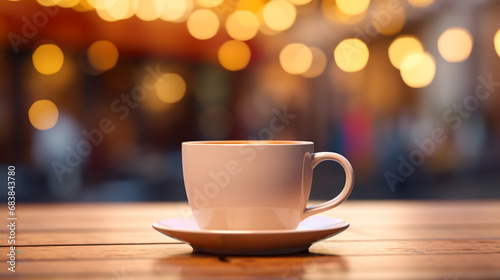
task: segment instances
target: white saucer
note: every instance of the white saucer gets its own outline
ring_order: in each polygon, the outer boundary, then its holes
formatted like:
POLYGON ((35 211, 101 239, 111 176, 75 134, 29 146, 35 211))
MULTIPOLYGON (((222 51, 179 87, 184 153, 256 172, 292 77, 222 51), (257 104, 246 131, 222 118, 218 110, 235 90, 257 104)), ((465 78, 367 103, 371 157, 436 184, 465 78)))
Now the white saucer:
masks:
POLYGON ((220 254, 243 255, 261 255, 280 254, 307 251, 311 244, 335 235, 343 231, 349 227, 349 223, 339 219, 322 216, 312 216, 301 222, 296 230, 274 230, 250 231, 200 230, 192 216, 166 219, 157 222, 152 225, 157 231, 173 238, 189 243, 195 251, 209 253, 220 254))

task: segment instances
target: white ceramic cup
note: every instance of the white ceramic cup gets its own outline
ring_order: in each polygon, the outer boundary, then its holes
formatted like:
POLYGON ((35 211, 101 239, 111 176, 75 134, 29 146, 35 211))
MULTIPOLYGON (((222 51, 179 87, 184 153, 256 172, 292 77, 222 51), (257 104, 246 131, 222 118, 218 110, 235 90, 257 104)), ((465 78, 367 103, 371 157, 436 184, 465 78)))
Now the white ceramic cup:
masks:
POLYGON ((312 215, 334 208, 347 199, 353 189, 354 177, 352 166, 346 158, 339 154, 330 152, 314 153, 314 143, 302 141, 201 141, 182 143, 182 158, 184 182, 189 203, 196 221, 201 229, 212 230, 270 230, 295 229, 302 220, 312 215), (316 165, 325 160, 337 161, 344 168, 346 179, 344 187, 340 194, 327 202, 307 208, 311 186, 313 169, 316 165))

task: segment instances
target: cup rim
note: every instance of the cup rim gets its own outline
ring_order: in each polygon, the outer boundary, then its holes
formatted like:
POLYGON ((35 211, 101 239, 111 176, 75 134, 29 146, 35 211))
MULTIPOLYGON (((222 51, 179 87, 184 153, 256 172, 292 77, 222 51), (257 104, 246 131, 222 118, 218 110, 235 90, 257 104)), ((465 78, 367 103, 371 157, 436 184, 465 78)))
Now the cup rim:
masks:
POLYGON ((187 145, 222 146, 248 146, 255 145, 276 146, 280 146, 303 145, 310 145, 315 144, 311 141, 287 140, 208 140, 206 141, 188 141, 182 142, 182 145, 187 145))

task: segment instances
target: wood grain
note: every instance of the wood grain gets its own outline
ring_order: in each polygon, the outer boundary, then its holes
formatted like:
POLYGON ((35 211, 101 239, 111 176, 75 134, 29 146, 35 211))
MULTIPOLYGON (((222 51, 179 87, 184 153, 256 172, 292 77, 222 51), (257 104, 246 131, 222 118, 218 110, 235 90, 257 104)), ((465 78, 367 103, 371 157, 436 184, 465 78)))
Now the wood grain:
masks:
MULTIPOLYGON (((426 255, 459 254, 463 253, 474 254, 493 254, 500 253, 500 240, 493 241, 489 240, 427 240, 423 241, 341 241, 319 242, 312 246, 309 251, 313 254, 322 255, 355 256, 398 255, 426 255)), ((19 247, 17 252, 19 257, 24 261, 53 260, 93 260, 105 258, 124 259, 136 259, 139 251, 142 258, 148 259, 157 258, 165 258, 181 254, 188 254, 192 252, 192 248, 188 244, 180 243, 156 244, 99 245, 71 246, 37 246, 19 247)), ((6 260, 4 255, 0 260, 6 260)))
POLYGON ((340 235, 314 244, 308 252, 281 256, 252 257, 208 255, 194 252, 189 245, 157 233, 151 226, 153 222, 170 217, 190 215, 187 203, 103 203, 85 204, 73 203, 51 204, 19 204, 16 238, 16 273, 7 271, 7 228, 0 228, 0 279, 304 279, 495 279, 500 278, 500 200, 481 201, 350 201, 324 214, 351 222, 351 227, 340 235))

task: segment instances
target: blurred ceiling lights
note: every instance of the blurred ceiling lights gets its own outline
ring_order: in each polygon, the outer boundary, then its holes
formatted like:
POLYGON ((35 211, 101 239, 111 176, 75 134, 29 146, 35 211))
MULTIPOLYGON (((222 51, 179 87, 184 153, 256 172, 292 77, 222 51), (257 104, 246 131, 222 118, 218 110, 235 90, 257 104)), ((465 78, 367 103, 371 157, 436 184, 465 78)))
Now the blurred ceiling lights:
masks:
POLYGON ((396 38, 390 45, 388 51, 389 58, 391 63, 395 68, 400 69, 401 64, 404 59, 408 56, 415 53, 423 53, 423 48, 422 44, 418 38, 414 36, 410 35, 401 35, 396 38))
POLYGON ((348 15, 341 11, 338 5, 336 0, 323 0, 321 3, 322 12, 327 19, 333 23, 351 24, 355 24, 361 22, 365 17, 366 13, 362 13, 357 15, 348 15))
POLYGON ((91 66, 97 71, 102 72, 112 69, 116 64, 118 60, 119 55, 117 47, 111 42, 106 40, 95 41, 88 49, 87 52, 87 57, 91 66))
POLYGON ((194 37, 200 40, 206 40, 211 38, 215 36, 219 29, 220 23, 219 18, 215 12, 211 10, 207 9, 198 9, 193 12, 189 17, 187 21, 187 27, 190 34, 194 37))
POLYGON ((175 103, 179 101, 184 97, 186 90, 186 83, 183 78, 179 75, 175 73, 168 73, 162 75, 157 81, 155 85, 156 93, 160 100, 166 103, 175 103))
POLYGON ((28 113, 29 119, 31 123, 36 129, 41 130, 46 130, 54 127, 57 122, 59 116, 59 112, 57 107, 52 101, 48 100, 39 100, 34 102, 29 109, 28 113))
POLYGON ((284 47, 280 53, 279 58, 281 65, 284 70, 290 74, 303 74, 311 67, 313 59, 313 54, 310 48, 305 45, 301 43, 292 43, 284 47))
MULTIPOLYGON (((246 68, 250 64, 252 50, 248 41, 253 39, 260 33, 270 36, 275 35, 292 27, 301 11, 299 9, 312 5, 311 0, 182 0, 36 0, 39 4, 49 7, 57 5, 63 8, 70 8, 81 12, 94 10, 101 19, 111 22, 128 19, 134 16, 145 22, 160 20, 176 23, 185 22, 189 35, 199 40, 208 40, 217 36, 217 58, 223 68, 230 71, 238 71, 246 68)), ((409 8, 397 0, 375 1, 365 0, 316 0, 314 5, 318 4, 325 18, 335 26, 365 22, 365 27, 371 27, 375 35, 341 40, 334 48, 333 57, 336 65, 344 72, 356 72, 366 68, 370 55, 367 39, 381 34, 391 36, 402 31, 407 18, 405 9, 409 8), (400 7, 398 13, 390 13, 389 5, 400 7)), ((433 81, 436 71, 436 62, 434 57, 424 50, 422 42, 413 35, 400 35, 393 40, 388 49, 388 56, 392 65, 400 70, 401 78, 409 87, 418 88, 425 87, 433 81)), ((282 69, 289 74, 310 78, 318 77, 324 72, 328 63, 328 57, 322 49, 297 42, 280 46, 279 61, 282 69)), ((437 39, 438 52, 445 61, 453 63, 464 61, 469 57, 473 46, 473 37, 469 31, 461 27, 449 27, 437 39)), ((63 66, 65 58, 62 50, 54 43, 40 44, 32 54, 33 65, 37 72, 46 75, 53 75, 59 72, 63 66)), ((90 64, 99 74, 115 67, 119 57, 118 49, 111 40, 96 40, 87 50, 87 59, 90 64)), ((154 104, 162 103, 167 104, 175 103, 182 99, 186 91, 186 83, 182 77, 175 73, 168 73, 156 84, 154 104)), ((53 126, 57 120, 57 107, 51 101, 42 100, 34 103, 30 109, 30 120, 36 129, 47 129, 53 126)), ((419 8, 427 7, 433 4, 434 0, 406 0, 411 6, 419 8)), ((500 29, 494 35, 493 46, 500 57, 500 29)), ((225 115, 215 109, 206 114, 213 116, 225 115)))
MULTIPOLYGON (((110 22, 122 21, 134 17, 145 22, 164 21, 175 23, 185 23, 186 28, 183 32, 199 40, 215 39, 218 61, 223 68, 229 71, 239 71, 246 68, 251 63, 252 53, 251 45, 248 41, 254 39, 260 33, 269 36, 276 35, 291 28, 295 23, 298 15, 304 15, 307 6, 318 5, 325 18, 334 26, 351 25, 355 28, 359 28, 358 23, 365 23, 362 36, 341 40, 333 49, 333 58, 337 67, 348 73, 362 71, 366 66, 371 55, 367 45, 373 37, 380 35, 392 36, 401 32, 407 20, 408 5, 401 5, 402 1, 394 0, 375 1, 365 0, 318 0, 313 3, 309 0, 109 0, 36 0, 39 4, 49 7, 56 6, 72 9, 79 12, 94 11, 102 20, 110 22), (390 11, 390 6, 401 8, 395 13, 390 11)), ((436 61, 433 55, 425 50, 421 40, 414 35, 404 34, 395 38, 388 48, 388 56, 392 65, 399 70, 402 81, 411 88, 420 88, 428 86, 434 79, 436 72, 436 61)), ((286 73, 307 78, 319 77, 324 72, 329 61, 324 49, 298 42, 280 45, 279 64, 286 73)), ((65 56, 61 48, 54 43, 35 43, 38 47, 32 53, 32 63, 38 74, 32 77, 60 80, 60 89, 64 84, 63 80, 70 80, 71 75, 67 77, 60 76, 61 69, 65 67, 71 70, 71 55, 65 63, 65 56)), ((436 42, 440 56, 447 62, 456 63, 466 60, 471 54, 474 39, 469 31, 462 27, 450 27, 442 32, 436 42)), ((150 95, 144 103, 151 111, 161 111, 182 100, 186 93, 186 81, 178 73, 169 73, 163 75, 157 82, 154 89, 155 94, 150 95)), ((112 39, 95 41, 87 48, 87 58, 90 66, 99 74, 115 67, 119 58, 119 51, 112 39)), ((202 127, 211 127, 209 123, 218 124, 203 133, 210 137, 219 138, 228 133, 231 124, 230 115, 224 106, 209 106, 203 112, 199 120, 202 127), (227 124, 220 126, 221 119, 227 119, 227 124), (214 131, 215 127, 222 127, 221 131, 214 131)), ((57 122, 59 113, 57 106, 51 101, 44 99, 33 103, 29 110, 29 119, 34 128, 41 130, 51 129, 57 122)), ((435 0, 405 0, 413 7, 424 8, 433 4, 435 0)), ((500 28, 493 37, 493 46, 500 57, 500 28)), ((181 48, 197 44, 188 42, 184 45, 179 43, 181 48)), ((174 36, 179 33, 172 32, 169 36, 174 36)))
POLYGON ((233 39, 238 40, 244 41, 249 40, 255 37, 259 29, 259 20, 255 14, 249 11, 243 10, 239 10, 229 15, 226 21, 226 29, 228 33, 233 39))
POLYGON ((427 86, 431 83, 434 78, 436 70, 436 66, 435 59, 428 53, 414 53, 404 58, 400 66, 400 70, 401 76, 404 82, 409 86, 413 88, 421 88, 427 86))
POLYGON ((229 40, 224 43, 219 49, 218 54, 218 58, 221 65, 226 69, 230 71, 236 71, 244 69, 250 61, 251 55, 251 51, 247 44, 241 41, 233 40, 229 40))
POLYGON ((64 55, 61 49, 57 45, 51 44, 44 44, 37 47, 32 56, 33 64, 36 70, 42 74, 47 75, 51 75, 56 73, 62 68, 64 61, 64 55))
POLYGON ((318 76, 321 75, 324 71, 326 67, 327 63, 327 58, 324 52, 320 49, 316 47, 310 47, 310 49, 312 53, 312 61, 310 66, 309 69, 302 73, 300 74, 304 77, 309 78, 313 78, 318 76))
POLYGON ((366 12, 367 9, 370 3, 370 0, 338 0, 336 1, 338 9, 344 14, 349 16, 353 16, 360 15, 366 12))
POLYGON ((196 3, 201 6, 207 8, 211 8, 216 7, 223 3, 225 1, 223 0, 196 0, 196 3))
POLYGON ((454 28, 449 28, 442 33, 438 40, 438 49, 440 54, 446 61, 451 62, 460 62, 466 60, 469 56, 471 52, 473 45, 473 40, 471 34, 465 29, 461 27, 452 27, 454 28))
POLYGON ((434 1, 435 0, 408 0, 409 3, 413 6, 419 8, 423 8, 431 5, 434 1))
POLYGON ((334 58, 336 63, 340 69, 346 72, 356 72, 362 70, 366 65, 368 61, 369 56, 369 52, 368 48, 364 42, 359 39, 353 38, 355 39, 346 39, 340 42, 337 46, 334 51, 334 58))
POLYGON ((494 45, 496 52, 500 58, 500 29, 495 33, 494 38, 494 45))
POLYGON ((263 19, 266 26, 275 31, 283 31, 289 28, 294 24, 296 17, 297 12, 295 6, 289 2, 284 0, 274 0, 268 2, 264 7, 262 11, 263 19))

